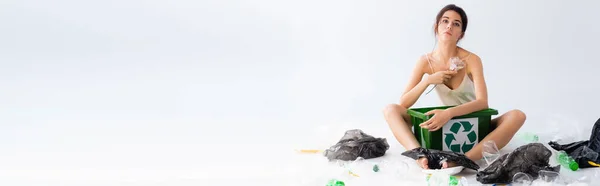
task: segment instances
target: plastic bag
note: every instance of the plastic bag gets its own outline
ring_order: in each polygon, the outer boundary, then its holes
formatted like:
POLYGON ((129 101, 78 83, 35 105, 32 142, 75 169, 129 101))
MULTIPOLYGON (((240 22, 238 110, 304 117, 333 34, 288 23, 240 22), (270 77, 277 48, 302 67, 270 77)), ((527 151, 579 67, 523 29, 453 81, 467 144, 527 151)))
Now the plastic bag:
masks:
POLYGON ((540 170, 559 172, 560 166, 551 167, 549 164, 549 159, 553 153, 541 143, 531 143, 519 147, 512 152, 501 156, 489 166, 483 170, 477 173, 476 180, 484 184, 497 183, 502 183, 507 184, 512 181, 517 173, 523 173, 528 175, 533 179, 537 179, 540 170))
POLYGON ((431 169, 441 169, 444 161, 454 162, 458 165, 475 170, 479 170, 479 165, 469 159, 463 154, 458 153, 449 151, 441 151, 433 149, 427 149, 420 147, 404 152, 401 154, 416 160, 422 157, 426 157, 428 161, 428 167, 431 169))
POLYGON ((580 168, 584 168, 595 167, 594 165, 590 164, 590 160, 593 163, 600 163, 600 159, 597 157, 600 152, 600 119, 598 119, 594 125, 592 129, 591 134, 589 140, 575 142, 567 144, 561 145, 554 141, 550 141, 548 144, 554 149, 558 151, 564 151, 577 162, 580 168))
POLYGON ((366 159, 374 158, 383 156, 389 148, 386 138, 376 138, 370 135, 366 134, 360 129, 354 129, 346 131, 344 136, 340 139, 338 143, 325 150, 324 155, 330 160, 345 160, 343 161, 355 160, 359 157, 366 159))

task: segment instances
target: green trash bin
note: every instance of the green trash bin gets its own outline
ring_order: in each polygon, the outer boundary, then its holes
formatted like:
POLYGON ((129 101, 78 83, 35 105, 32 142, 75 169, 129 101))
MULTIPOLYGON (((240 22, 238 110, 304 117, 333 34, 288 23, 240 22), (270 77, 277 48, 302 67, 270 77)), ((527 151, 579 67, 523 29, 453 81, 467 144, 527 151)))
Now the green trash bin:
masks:
POLYGON ((494 109, 490 108, 475 112, 465 115, 454 117, 445 124, 442 128, 432 132, 426 129, 423 129, 418 125, 434 116, 432 115, 425 115, 426 112, 436 109, 446 109, 454 106, 442 106, 440 107, 412 108, 407 110, 412 122, 414 135, 423 148, 464 153, 470 150, 486 136, 491 132, 490 124, 492 115, 497 115, 498 111, 494 109))

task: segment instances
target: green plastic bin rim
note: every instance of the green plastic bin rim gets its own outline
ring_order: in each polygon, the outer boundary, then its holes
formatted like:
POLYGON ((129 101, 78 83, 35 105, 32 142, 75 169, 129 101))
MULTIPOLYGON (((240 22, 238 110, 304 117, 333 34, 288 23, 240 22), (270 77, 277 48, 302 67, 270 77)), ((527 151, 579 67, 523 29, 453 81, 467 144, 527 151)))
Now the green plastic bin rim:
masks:
MULTIPOLYGON (((407 111, 410 116, 426 120, 430 119, 433 115, 425 115, 425 113, 431 110, 440 109, 444 110, 449 108, 456 107, 454 106, 440 106, 438 107, 432 107, 412 108, 408 109, 407 111)), ((497 115, 498 111, 494 109, 490 108, 486 109, 484 109, 479 111, 473 112, 469 114, 464 115, 455 117, 453 118, 466 118, 479 117, 497 115)))

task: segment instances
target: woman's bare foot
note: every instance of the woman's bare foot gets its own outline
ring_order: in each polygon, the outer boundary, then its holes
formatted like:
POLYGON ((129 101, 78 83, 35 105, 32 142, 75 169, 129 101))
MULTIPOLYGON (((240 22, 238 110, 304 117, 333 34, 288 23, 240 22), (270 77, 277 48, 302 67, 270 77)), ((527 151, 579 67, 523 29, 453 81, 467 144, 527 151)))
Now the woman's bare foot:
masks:
POLYGON ((421 158, 420 158, 416 160, 418 165, 424 169, 429 169, 428 165, 428 161, 427 158, 423 157, 421 158))

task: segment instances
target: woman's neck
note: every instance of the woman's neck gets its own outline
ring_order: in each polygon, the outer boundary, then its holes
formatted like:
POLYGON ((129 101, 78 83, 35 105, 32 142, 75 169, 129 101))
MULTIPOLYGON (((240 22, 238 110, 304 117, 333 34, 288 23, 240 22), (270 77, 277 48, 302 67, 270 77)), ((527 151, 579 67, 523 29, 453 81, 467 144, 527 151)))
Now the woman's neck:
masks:
POLYGON ((441 61, 439 62, 443 62, 444 64, 448 62, 450 58, 454 57, 458 55, 458 51, 459 49, 456 44, 446 43, 440 43, 434 52, 435 52, 436 57, 441 61))

